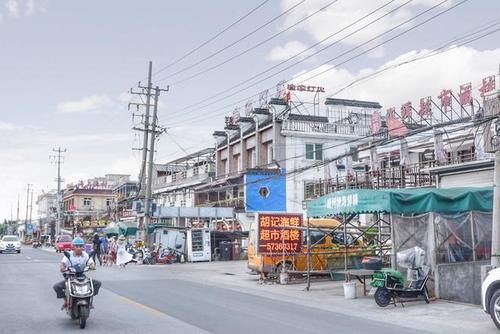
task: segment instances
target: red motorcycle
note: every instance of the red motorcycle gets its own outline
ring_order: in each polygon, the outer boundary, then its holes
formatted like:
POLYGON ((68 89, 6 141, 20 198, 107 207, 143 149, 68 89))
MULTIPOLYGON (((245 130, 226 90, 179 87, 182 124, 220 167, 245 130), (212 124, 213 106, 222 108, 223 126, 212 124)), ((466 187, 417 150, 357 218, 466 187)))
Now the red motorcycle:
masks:
POLYGON ((176 254, 169 249, 160 248, 156 248, 151 254, 153 259, 153 264, 171 264, 175 262, 176 258, 176 254))

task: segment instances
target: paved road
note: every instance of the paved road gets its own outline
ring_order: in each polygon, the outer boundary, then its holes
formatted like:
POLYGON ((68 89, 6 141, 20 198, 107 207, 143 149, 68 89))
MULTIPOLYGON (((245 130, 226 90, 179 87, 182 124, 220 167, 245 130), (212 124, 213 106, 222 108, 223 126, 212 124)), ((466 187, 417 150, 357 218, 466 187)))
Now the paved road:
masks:
MULTIPOLYGON (((411 329, 340 314, 257 296, 241 292, 177 279, 174 270, 161 276, 150 275, 151 271, 146 267, 138 267, 133 270, 105 267, 98 270, 94 276, 103 281, 102 293, 95 299, 95 308, 91 314, 86 331, 92 333, 239 333, 333 333, 424 333, 411 329)), ((56 269, 61 255, 36 249, 25 248, 21 254, 0 255, 0 333, 66 333, 79 330, 76 323, 72 322, 65 313, 60 311, 61 301, 56 299, 51 286, 61 278, 56 269)), ((363 311, 358 310, 361 317, 363 311)))

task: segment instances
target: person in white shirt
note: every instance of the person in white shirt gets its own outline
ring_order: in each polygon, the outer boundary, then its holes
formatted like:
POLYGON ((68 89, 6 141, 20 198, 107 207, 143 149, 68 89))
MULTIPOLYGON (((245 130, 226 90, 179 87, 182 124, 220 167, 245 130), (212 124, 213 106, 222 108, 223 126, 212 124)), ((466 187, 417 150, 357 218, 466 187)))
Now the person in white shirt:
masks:
MULTIPOLYGON (((69 260, 65 255, 62 259, 60 266, 60 272, 64 273, 72 266, 80 265, 81 266, 89 265, 90 269, 95 269, 95 264, 93 260, 89 256, 86 252, 83 251, 85 243, 81 237, 77 237, 72 241, 73 248, 72 252, 71 250, 69 260)), ((65 297, 65 280, 62 280, 54 285, 53 287, 56 293, 57 298, 61 299, 65 297)), ((94 296, 97 295, 101 286, 101 282, 97 280, 92 279, 94 290, 94 296)))

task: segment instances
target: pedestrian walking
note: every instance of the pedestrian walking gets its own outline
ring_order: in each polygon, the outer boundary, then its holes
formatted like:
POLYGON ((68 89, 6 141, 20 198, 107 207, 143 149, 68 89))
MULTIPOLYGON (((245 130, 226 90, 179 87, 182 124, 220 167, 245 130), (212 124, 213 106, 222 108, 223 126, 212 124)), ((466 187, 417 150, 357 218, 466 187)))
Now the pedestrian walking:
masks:
POLYGON ((136 262, 133 258, 132 254, 128 253, 126 249, 127 244, 126 242, 126 238, 122 235, 120 235, 116 244, 116 263, 122 267, 125 267, 128 263, 132 262, 136 262))
POLYGON ((98 234, 96 232, 92 241, 93 249, 93 253, 92 258, 95 264, 96 262, 97 264, 96 258, 96 256, 98 260, 101 267, 102 266, 101 249, 101 239, 100 239, 98 234))

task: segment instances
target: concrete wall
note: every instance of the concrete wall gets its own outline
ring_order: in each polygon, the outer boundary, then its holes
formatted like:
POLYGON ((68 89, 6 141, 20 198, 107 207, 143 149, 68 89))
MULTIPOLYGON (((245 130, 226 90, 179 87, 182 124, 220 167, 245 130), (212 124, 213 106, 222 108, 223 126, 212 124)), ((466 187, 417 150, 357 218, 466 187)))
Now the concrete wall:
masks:
POLYGON ((439 264, 437 267, 437 274, 439 277, 438 283, 439 293, 439 297, 442 299, 474 304, 481 304, 481 265, 488 265, 491 261, 478 261, 476 262, 466 262, 443 264, 439 264))

